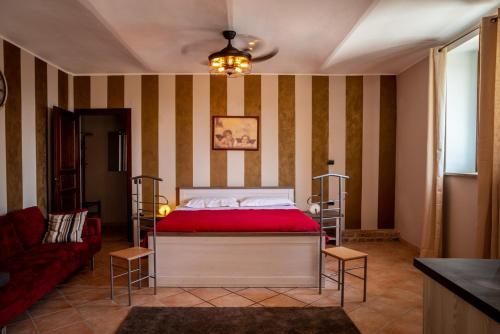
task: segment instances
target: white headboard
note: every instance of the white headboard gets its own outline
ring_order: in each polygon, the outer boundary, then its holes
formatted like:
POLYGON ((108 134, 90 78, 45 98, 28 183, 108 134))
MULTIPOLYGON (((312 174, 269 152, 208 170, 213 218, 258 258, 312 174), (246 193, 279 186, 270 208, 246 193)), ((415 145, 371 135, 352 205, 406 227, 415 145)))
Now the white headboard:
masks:
POLYGON ((270 187, 262 188, 240 188, 236 187, 232 188, 218 188, 198 187, 190 188, 179 188, 179 201, 181 205, 192 198, 201 197, 207 197, 222 196, 233 197, 239 200, 248 197, 256 196, 265 197, 279 197, 288 198, 290 201, 295 202, 294 197, 294 188, 274 188, 270 187))

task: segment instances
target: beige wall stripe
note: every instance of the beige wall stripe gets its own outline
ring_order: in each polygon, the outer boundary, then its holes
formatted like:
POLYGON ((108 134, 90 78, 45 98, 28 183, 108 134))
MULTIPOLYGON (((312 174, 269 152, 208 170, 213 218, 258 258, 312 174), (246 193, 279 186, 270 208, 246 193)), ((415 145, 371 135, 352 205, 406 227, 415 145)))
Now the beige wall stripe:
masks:
MULTIPOLYGON (((328 173, 328 165, 329 147, 328 143, 329 137, 329 77, 325 76, 312 76, 312 148, 312 176, 315 176, 328 173)), ((312 194, 320 194, 320 185, 318 181, 312 182, 312 194)), ((324 181, 324 190, 327 197, 328 198, 329 179, 324 181)))
POLYGON ((362 145, 363 127, 363 76, 348 76, 346 80, 346 172, 350 177, 346 184, 346 189, 348 196, 346 203, 346 228, 353 229, 361 229, 361 202, 362 180, 362 153, 363 149, 362 145))
POLYGON ((263 143, 262 138, 261 98, 261 75, 250 75, 244 77, 244 110, 245 116, 255 116, 259 117, 260 124, 259 124, 261 132, 259 139, 258 137, 260 147, 258 151, 247 151, 244 153, 245 157, 244 167, 245 165, 245 187, 261 187, 261 155, 263 143))
MULTIPOLYGON (((329 97, 330 101, 329 105, 330 113, 329 123, 330 129, 329 135, 330 151, 330 158, 334 160, 334 165, 329 169, 334 173, 344 175, 346 174, 345 165, 346 121, 346 76, 333 76, 329 78, 330 84, 329 91, 330 89, 329 97)), ((332 178, 329 185, 330 195, 331 199, 338 199, 338 180, 332 178)), ((345 202, 343 202, 343 209, 345 209, 345 202)))
MULTIPOLYGON (((231 78, 227 82, 227 115, 232 116, 244 116, 244 78, 242 75, 241 77, 231 78)), ((244 151, 227 151, 227 186, 239 187, 244 186, 245 170, 244 164, 245 160, 244 151)))
POLYGON ((278 78, 278 125, 279 147, 278 151, 279 159, 279 186, 286 187, 290 186, 295 187, 295 77, 291 75, 280 75, 278 78))
POLYGON ((8 83, 9 95, 6 101, 5 110, 6 161, 9 161, 6 166, 7 192, 7 210, 10 211, 22 208, 23 203, 22 166, 22 137, 21 130, 22 126, 21 107, 21 75, 20 52, 19 48, 5 41, 4 42, 4 73, 8 83))
POLYGON ((193 78, 193 186, 210 186, 210 164, 211 138, 210 97, 210 76, 206 75, 194 75, 193 78))
POLYGON ((311 149, 312 145, 312 76, 299 75, 295 77, 295 191, 295 200, 298 207, 304 210, 307 208, 307 200, 311 195, 311 185, 312 171, 311 167, 312 155, 311 149))
POLYGON ((22 161, 23 207, 37 206, 37 177, 35 165, 36 159, 36 123, 35 100, 35 60, 34 56, 24 51, 21 51, 21 93, 22 101, 21 105, 22 143, 22 161))
POLYGON ((107 108, 124 108, 124 76, 120 75, 108 76, 107 87, 107 108))
POLYGON ((362 188, 361 211, 361 228, 365 230, 370 230, 377 229, 378 212, 378 180, 379 168, 378 164, 379 160, 379 134, 380 112, 380 76, 364 76, 363 81, 363 141, 362 164, 362 188))
POLYGON ((175 79, 175 121, 176 127, 175 131, 176 135, 176 183, 177 187, 188 187, 192 186, 193 176, 193 93, 193 75, 177 75, 175 79))
POLYGON ((175 110, 176 93, 175 76, 171 75, 159 75, 159 93, 158 138, 159 154, 158 158, 159 162, 159 175, 164 181, 160 183, 160 194, 166 196, 170 203, 175 204, 176 196, 176 119, 175 110))
POLYGON ((261 121, 260 125, 261 133, 260 139, 261 165, 261 186, 278 186, 279 182, 279 173, 278 168, 279 162, 278 145, 278 127, 278 75, 261 75, 261 121))
POLYGON ((394 214, 395 192, 395 169, 396 147, 396 99, 397 95, 396 86, 396 76, 381 76, 380 81, 380 140, 379 144, 380 148, 379 161, 379 175, 378 179, 379 183, 378 192, 378 228, 383 229, 394 228, 394 214))
MULTIPOLYGON (((227 79, 225 76, 215 75, 210 75, 210 116, 223 116, 227 114, 227 79)), ((227 187, 227 156, 226 151, 220 150, 211 150, 210 163, 211 170, 210 171, 210 185, 213 187, 227 187)), ((212 119, 210 119, 211 127, 213 126, 212 119)))
POLYGON ((48 142, 47 133, 47 98, 48 94, 47 89, 47 64, 43 61, 37 58, 35 60, 35 101, 36 123, 36 161, 37 195, 37 205, 45 215, 47 212, 47 195, 48 191, 47 186, 47 162, 48 158, 47 153, 47 146, 48 142))
POLYGON ((85 108, 90 108, 90 89, 91 91, 90 82, 90 76, 78 76, 74 78, 74 109, 85 108))
MULTIPOLYGON (((159 108, 158 103, 159 96, 158 85, 158 75, 143 75, 141 78, 141 123, 142 163, 142 171, 143 175, 158 176, 158 112, 159 108)), ((151 201, 153 192, 152 182, 145 182, 143 185, 143 201, 151 201)))

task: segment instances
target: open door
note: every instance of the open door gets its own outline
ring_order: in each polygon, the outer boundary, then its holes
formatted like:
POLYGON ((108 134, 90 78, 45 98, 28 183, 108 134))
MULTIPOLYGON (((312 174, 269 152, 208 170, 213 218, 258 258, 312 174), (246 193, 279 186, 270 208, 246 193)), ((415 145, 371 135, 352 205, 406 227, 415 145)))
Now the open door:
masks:
POLYGON ((79 136, 80 122, 78 113, 68 111, 54 106, 52 114, 53 120, 52 136, 53 176, 52 184, 53 202, 52 211, 70 211, 81 207, 80 196, 80 149, 79 136))

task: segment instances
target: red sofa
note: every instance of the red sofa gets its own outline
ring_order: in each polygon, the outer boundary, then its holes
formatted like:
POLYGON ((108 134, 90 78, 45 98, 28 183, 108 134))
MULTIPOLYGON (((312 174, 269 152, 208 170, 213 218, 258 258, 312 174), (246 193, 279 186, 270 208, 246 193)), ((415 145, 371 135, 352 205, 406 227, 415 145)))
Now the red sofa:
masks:
POLYGON ((70 275, 83 266, 88 265, 90 260, 93 267, 93 257, 101 249, 101 223, 99 219, 87 218, 82 235, 83 243, 64 243, 42 244, 42 240, 47 227, 47 223, 38 207, 32 207, 8 213, 0 217, 0 272, 7 272, 11 275, 8 284, 0 288, 0 328, 19 315, 27 309, 70 275))

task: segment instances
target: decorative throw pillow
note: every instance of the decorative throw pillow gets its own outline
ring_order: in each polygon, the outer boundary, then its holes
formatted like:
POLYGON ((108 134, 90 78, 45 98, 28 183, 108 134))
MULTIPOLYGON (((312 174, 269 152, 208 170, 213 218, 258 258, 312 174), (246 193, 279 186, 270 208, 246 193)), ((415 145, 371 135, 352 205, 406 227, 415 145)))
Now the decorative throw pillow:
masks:
POLYGON ((82 232, 88 210, 77 211, 77 212, 62 214, 49 214, 48 229, 44 236, 43 243, 53 243, 76 242, 83 242, 82 237, 82 232))

